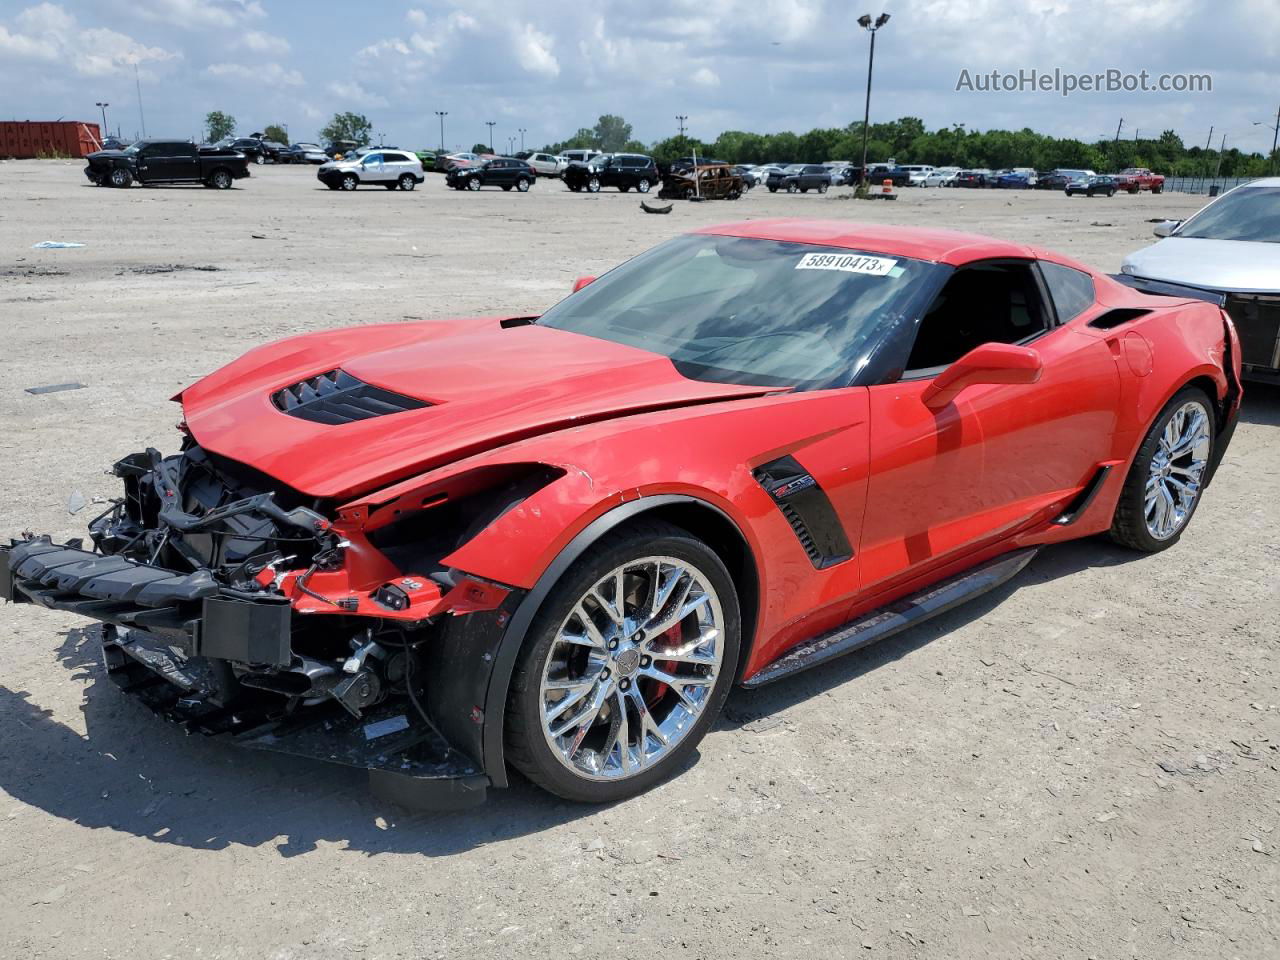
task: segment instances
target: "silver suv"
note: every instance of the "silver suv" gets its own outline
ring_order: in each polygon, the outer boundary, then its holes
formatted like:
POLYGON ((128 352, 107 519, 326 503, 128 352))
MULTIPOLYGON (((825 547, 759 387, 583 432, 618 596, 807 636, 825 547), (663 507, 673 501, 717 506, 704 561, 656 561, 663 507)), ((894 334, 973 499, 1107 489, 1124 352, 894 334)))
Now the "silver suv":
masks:
POLYGON ((354 190, 362 184, 382 186, 389 190, 398 189, 408 191, 424 181, 424 171, 420 160, 412 154, 398 150, 376 148, 352 160, 332 161, 322 164, 317 171, 317 178, 332 190, 354 190))

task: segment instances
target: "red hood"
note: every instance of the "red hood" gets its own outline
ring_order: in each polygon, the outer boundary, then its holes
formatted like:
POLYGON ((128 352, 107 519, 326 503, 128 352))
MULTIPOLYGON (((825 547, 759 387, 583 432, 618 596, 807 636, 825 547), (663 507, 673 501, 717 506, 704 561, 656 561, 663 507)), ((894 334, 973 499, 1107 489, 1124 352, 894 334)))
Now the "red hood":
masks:
POLYGON ((631 347, 535 325, 502 326, 496 317, 455 321, 368 326, 301 336, 260 347, 190 386, 179 395, 190 432, 203 448, 250 466, 310 496, 342 499, 524 437, 629 413, 766 392, 760 388, 701 382, 682 377, 668 358, 631 347), (337 367, 366 383, 431 403, 429 407, 338 425, 323 425, 282 413, 270 400, 275 391, 337 367))

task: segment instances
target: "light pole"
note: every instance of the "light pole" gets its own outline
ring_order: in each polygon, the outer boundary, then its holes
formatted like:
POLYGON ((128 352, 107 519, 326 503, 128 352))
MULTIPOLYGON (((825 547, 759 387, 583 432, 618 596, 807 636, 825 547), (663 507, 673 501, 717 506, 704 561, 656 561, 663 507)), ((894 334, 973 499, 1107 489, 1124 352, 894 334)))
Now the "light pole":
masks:
POLYGON ((686 122, 689 116, 685 115, 677 115, 676 118, 678 122, 679 135, 682 139, 685 136, 686 122))
POLYGON ((487 121, 485 122, 489 129, 489 133, 490 149, 492 153, 494 151, 493 140, 493 128, 497 123, 493 121, 487 121))
POLYGON ((525 149, 525 135, 527 132, 527 128, 517 128, 520 135, 520 147, 522 153, 525 149))
POLYGON ((436 110, 435 113, 438 116, 440 125, 440 138, 441 152, 445 153, 444 118, 448 115, 447 111, 436 110))
POLYGON ((109 106, 109 102, 97 102, 94 104, 100 108, 102 115, 102 133, 103 137, 107 137, 107 124, 105 112, 105 108, 109 106))
POLYGON ((859 181, 864 192, 867 187, 867 140, 872 120, 872 70, 876 65, 876 32, 888 22, 888 13, 882 13, 872 24, 872 15, 865 13, 858 18, 858 25, 872 35, 872 49, 867 59, 867 105, 863 110, 863 167, 859 181))
POLYGON ((1254 125, 1267 127, 1273 129, 1273 144, 1271 152, 1271 163, 1274 173, 1277 162, 1276 154, 1278 143, 1280 143, 1280 108, 1278 108, 1274 127, 1272 124, 1263 122, 1254 122, 1254 125))
POLYGON ((877 31, 889 21, 890 15, 882 12, 873 22, 870 14, 864 14, 858 19, 857 23, 871 34, 866 95, 864 114, 863 143, 860 183, 864 192, 867 186, 867 157, 869 126, 869 106, 870 102, 874 56, 875 38, 877 31))

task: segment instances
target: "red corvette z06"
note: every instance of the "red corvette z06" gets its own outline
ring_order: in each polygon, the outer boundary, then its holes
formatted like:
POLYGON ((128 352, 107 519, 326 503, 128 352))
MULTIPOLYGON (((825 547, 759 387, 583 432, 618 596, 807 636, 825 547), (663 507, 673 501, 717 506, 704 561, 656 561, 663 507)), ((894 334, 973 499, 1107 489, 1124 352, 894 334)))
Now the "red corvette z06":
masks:
POLYGON ((182 451, 167 457, 150 448, 116 463, 124 495, 89 526, 93 547, 30 536, 0 548, 0 596, 100 620, 107 673, 163 716, 243 744, 367 768, 379 794, 419 805, 464 806, 507 782, 509 766, 565 799, 605 803, 643 791, 680 767, 713 723, 732 685, 758 686, 821 663, 916 623, 1011 578, 1042 545, 1103 533, 1138 551, 1171 547, 1189 523, 1234 430, 1240 398, 1238 339, 1219 302, 1141 292, 1052 252, 955 232, 816 221, 768 220, 714 227, 673 239, 578 287, 544 315, 380 325, 309 334, 261 347, 182 391, 182 451))

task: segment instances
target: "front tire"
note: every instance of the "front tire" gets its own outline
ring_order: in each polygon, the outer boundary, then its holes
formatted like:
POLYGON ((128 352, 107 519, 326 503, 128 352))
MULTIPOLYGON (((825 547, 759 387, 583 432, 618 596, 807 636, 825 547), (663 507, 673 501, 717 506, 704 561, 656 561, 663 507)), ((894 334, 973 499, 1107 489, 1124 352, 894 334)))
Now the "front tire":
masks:
POLYGON ((255 155, 254 159, 254 163, 258 165, 263 165, 266 161, 265 155, 260 153, 255 155))
POLYGON ((598 177, 592 177, 587 180, 586 187, 587 191, 591 193, 599 193, 602 183, 598 177))
POLYGON ((589 803, 613 803, 647 790, 680 769, 718 716, 735 676, 740 644, 740 618, 736 589, 721 559, 705 544, 680 528, 665 523, 643 522, 610 534, 571 567, 542 604, 518 659, 508 695, 505 732, 508 758, 530 780, 564 799, 589 803))
POLYGON ((1144 552, 1159 552, 1176 543, 1188 525, 1201 498, 1206 471, 1211 460, 1215 437, 1215 419, 1214 408, 1207 395, 1198 387, 1185 387, 1172 398, 1152 424, 1132 463, 1117 505, 1110 533, 1111 538, 1121 545, 1144 552))
POLYGON ((353 174, 346 174, 341 178, 340 183, 341 189, 345 191, 353 191, 357 189, 358 185, 358 178, 353 174))
POLYGON ((798 193, 800 188, 797 184, 793 182, 787 186, 787 192, 793 194, 798 193))
POLYGON ((479 191, 481 187, 481 183, 478 177, 473 177, 468 179, 467 184, 467 189, 471 191, 479 191))
POLYGON ((211 187, 216 189, 223 190, 230 189, 233 182, 233 178, 229 172, 225 170, 216 170, 211 174, 208 182, 211 187))
POLYGON ((117 168, 112 170, 109 175, 108 180, 111 186, 117 188, 127 188, 133 183, 133 175, 127 169, 117 168))
POLYGON ((637 182, 636 187, 637 191, 642 194, 646 194, 650 191, 651 187, 650 181, 642 178, 637 182))

